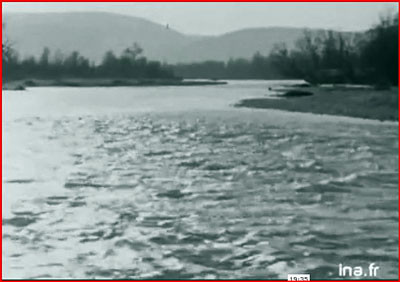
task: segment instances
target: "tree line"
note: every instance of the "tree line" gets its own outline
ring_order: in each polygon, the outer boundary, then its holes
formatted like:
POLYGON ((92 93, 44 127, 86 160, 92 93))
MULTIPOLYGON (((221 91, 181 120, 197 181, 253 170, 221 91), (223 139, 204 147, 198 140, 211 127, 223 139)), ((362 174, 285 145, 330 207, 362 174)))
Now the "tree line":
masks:
POLYGON ((160 62, 149 60, 142 55, 143 49, 135 43, 130 47, 125 49, 120 55, 116 55, 111 51, 106 52, 101 63, 96 65, 80 54, 75 51, 66 56, 58 50, 54 54, 46 47, 38 59, 32 56, 24 59, 20 59, 17 53, 7 39, 5 39, 2 46, 3 52, 2 60, 3 66, 3 81, 22 79, 48 79, 71 78, 163 78, 167 79, 171 78, 175 78, 171 70, 164 67, 160 62))
POLYGON ((277 44, 267 57, 257 53, 250 59, 231 59, 227 62, 219 61, 209 61, 185 64, 163 65, 159 62, 148 60, 144 57, 142 48, 136 44, 124 50, 121 54, 116 55, 110 50, 105 54, 101 63, 96 65, 75 51, 65 57, 59 50, 53 53, 46 47, 42 54, 39 58, 32 57, 21 59, 8 40, 3 38, 3 80, 34 78, 50 79, 67 77, 80 78, 174 78, 178 77, 187 78, 226 79, 304 79, 312 83, 380 83, 398 85, 398 14, 382 17, 379 23, 364 33, 343 33, 331 31, 305 32, 303 37, 296 42, 294 48, 289 48, 284 44, 277 44))
POLYGON ((250 59, 232 59, 227 62, 213 61, 185 64, 169 65, 170 69, 177 75, 188 78, 240 79, 274 79, 297 78, 304 79, 312 83, 382 83, 398 85, 398 14, 382 17, 377 25, 362 33, 343 33, 331 31, 323 31, 315 32, 305 31, 304 36, 296 42, 294 48, 290 49, 284 44, 277 44, 267 57, 257 53, 250 59))

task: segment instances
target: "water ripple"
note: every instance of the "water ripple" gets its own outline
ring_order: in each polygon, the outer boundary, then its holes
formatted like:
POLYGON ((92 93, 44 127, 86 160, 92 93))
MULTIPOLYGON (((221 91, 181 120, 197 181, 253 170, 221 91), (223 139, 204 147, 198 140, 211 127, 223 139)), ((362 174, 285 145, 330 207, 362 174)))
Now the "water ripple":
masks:
POLYGON ((223 122, 213 118, 187 118, 117 115, 103 118, 87 117, 50 120, 39 119, 14 121, 15 129, 24 127, 43 144, 21 140, 27 146, 17 145, 6 152, 14 161, 24 163, 26 170, 12 164, 7 168, 5 186, 15 198, 3 220, 4 267, 7 277, 27 278, 150 279, 285 279, 286 273, 309 272, 314 280, 337 278, 337 265, 344 262, 350 265, 373 262, 381 266, 384 279, 397 278, 397 185, 398 181, 397 136, 391 127, 368 125, 352 125, 336 123, 311 128, 295 125, 277 126, 270 122, 231 120, 223 122), (40 182, 29 175, 29 169, 41 177, 40 182))

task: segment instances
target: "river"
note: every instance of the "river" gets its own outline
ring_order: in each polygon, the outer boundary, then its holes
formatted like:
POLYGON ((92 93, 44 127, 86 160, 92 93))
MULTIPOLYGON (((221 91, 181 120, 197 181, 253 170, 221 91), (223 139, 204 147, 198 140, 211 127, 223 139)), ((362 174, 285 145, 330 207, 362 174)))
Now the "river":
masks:
POLYGON ((398 123, 386 123, 352 118, 295 113, 273 110, 257 110, 232 107, 241 99, 272 95, 267 87, 281 85, 282 81, 230 81, 227 85, 182 87, 54 88, 31 88, 21 92, 2 91, 3 119, 2 240, 3 278, 172 279, 286 279, 288 273, 310 273, 312 280, 338 278, 338 264, 367 267, 372 262, 379 266, 378 279, 398 279, 398 123))

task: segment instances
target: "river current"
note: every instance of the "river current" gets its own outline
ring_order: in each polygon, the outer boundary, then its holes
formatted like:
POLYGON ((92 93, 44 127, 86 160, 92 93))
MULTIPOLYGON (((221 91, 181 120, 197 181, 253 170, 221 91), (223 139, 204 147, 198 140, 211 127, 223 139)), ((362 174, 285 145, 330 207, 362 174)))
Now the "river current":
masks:
POLYGON ((295 113, 273 110, 255 110, 232 107, 241 99, 271 95, 268 87, 284 83, 279 81, 232 81, 228 85, 192 87, 50 88, 31 88, 22 92, 3 91, 3 167, 2 190, 3 278, 170 279, 286 279, 288 273, 310 273, 312 280, 339 278, 338 264, 367 267, 371 262, 379 266, 378 279, 398 279, 398 124, 341 117, 295 113))

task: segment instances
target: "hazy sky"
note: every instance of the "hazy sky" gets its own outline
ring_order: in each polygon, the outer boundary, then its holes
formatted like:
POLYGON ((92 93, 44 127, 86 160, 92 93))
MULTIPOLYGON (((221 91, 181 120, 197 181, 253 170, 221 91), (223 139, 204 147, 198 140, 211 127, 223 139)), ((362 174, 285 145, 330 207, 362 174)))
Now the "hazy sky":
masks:
POLYGON ((230 2, 209 3, 191 2, 182 3, 174 2, 157 2, 105 3, 81 2, 71 3, 63 2, 59 3, 55 2, 50 3, 42 2, 3 2, 3 12, 37 12, 90 11, 105 11, 142 17, 163 24, 168 24, 172 28, 185 33, 196 34, 219 34, 243 28, 254 27, 280 26, 329 28, 341 30, 361 30, 366 29, 378 21, 380 15, 398 10, 398 2, 360 2, 312 3, 308 2, 302 3, 270 3, 242 2, 238 3, 230 2))

